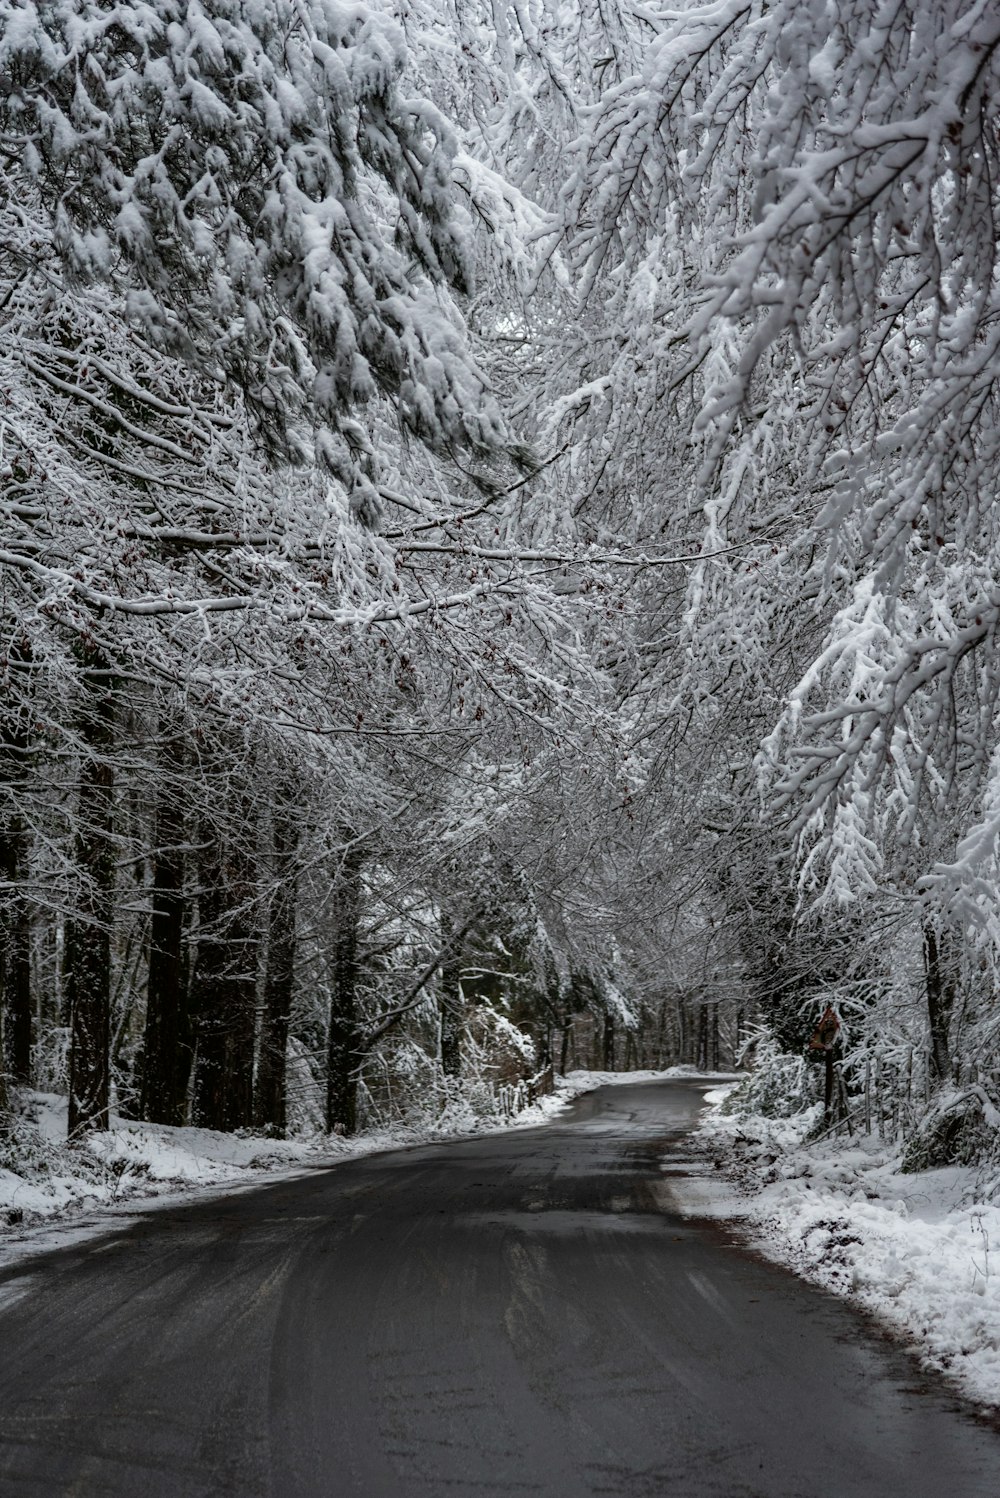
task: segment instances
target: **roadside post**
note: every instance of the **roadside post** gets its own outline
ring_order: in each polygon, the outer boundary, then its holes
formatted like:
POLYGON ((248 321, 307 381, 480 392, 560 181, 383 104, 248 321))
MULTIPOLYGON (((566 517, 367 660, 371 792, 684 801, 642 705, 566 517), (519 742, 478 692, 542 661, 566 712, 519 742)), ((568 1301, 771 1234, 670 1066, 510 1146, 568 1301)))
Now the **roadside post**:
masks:
POLYGON ((833 1055, 840 1026, 840 1020, 832 1006, 828 1004, 825 1009, 809 1042, 809 1051, 814 1052, 822 1052, 824 1056, 825 1070, 824 1103, 824 1121, 828 1126, 832 1120, 834 1089, 834 1076, 833 1055))

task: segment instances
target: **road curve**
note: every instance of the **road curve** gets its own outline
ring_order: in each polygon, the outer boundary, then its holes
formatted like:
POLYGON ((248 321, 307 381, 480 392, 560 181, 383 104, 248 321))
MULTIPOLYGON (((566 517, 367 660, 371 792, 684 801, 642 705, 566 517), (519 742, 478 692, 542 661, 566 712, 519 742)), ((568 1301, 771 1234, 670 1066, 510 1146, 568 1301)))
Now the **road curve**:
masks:
POLYGON ((0 1493, 5 1498, 496 1498, 671 1495, 686 1498, 994 1498, 1000 1491, 1000 1435, 975 1419, 851 1309, 737 1247, 717 1226, 685 1220, 671 1211, 659 1163, 682 1143, 702 1097, 693 1084, 660 1083, 601 1089, 549 1127, 378 1155, 246 1193, 149 1215, 123 1230, 0 1273, 0 1493))

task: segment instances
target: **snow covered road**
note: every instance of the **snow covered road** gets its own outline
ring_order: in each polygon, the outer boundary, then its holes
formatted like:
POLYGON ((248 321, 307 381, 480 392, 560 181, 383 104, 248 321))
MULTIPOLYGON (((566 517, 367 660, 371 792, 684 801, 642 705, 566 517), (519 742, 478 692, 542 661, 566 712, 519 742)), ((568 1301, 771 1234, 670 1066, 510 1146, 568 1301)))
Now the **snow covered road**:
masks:
POLYGON ((848 1306, 739 1248, 719 1225, 685 1218, 674 1209, 669 1181, 684 1169, 685 1139, 705 1090, 690 1082, 658 1082, 599 1089, 546 1127, 373 1155, 235 1196, 155 1212, 99 1239, 19 1264, 0 1276, 0 1490, 6 1498, 222 1498, 425 1498, 530 1494, 567 1498, 596 1494, 719 1498, 993 1498, 1000 1489, 1000 1435, 961 1410, 952 1396, 848 1306))

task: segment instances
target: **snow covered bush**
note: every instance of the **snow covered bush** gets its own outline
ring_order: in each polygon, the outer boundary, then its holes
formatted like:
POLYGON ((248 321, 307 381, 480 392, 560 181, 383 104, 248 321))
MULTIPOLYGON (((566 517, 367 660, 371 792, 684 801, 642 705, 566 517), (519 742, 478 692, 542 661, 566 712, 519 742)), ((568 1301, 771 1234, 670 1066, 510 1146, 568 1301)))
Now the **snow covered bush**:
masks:
POLYGON ((500 415, 467 350, 463 319, 450 293, 471 290, 471 255, 452 200, 451 163, 455 148, 450 126, 432 105, 406 87, 407 52, 399 25, 377 7, 268 0, 205 0, 107 8, 88 0, 11 4, 0 3, 0 123, 16 198, 37 195, 51 213, 60 265, 79 282, 127 280, 130 321, 151 344, 240 389, 271 448, 299 460, 306 456, 296 418, 325 426, 315 453, 349 489, 366 476, 371 444, 350 412, 379 394, 389 399, 405 427, 432 446, 493 448, 503 437, 500 415))
POLYGON ((721 1104, 721 1111, 728 1115, 746 1119, 756 1115, 768 1118, 788 1118, 806 1111, 816 1103, 816 1085, 813 1072, 802 1057, 783 1052, 773 1038, 765 1034, 756 1042, 753 1068, 721 1104))
POLYGON ((941 1093, 921 1121, 906 1146, 900 1168, 903 1173, 912 1173, 937 1166, 975 1163, 1000 1146, 1000 1114, 982 1087, 974 1085, 961 1089, 950 1089, 941 1093))

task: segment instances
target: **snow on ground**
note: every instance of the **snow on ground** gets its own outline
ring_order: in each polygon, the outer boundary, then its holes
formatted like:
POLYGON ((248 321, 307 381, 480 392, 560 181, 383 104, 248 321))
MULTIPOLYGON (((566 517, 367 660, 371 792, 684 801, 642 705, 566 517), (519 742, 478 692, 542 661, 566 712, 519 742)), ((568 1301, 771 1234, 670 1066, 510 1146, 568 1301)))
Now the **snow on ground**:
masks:
POLYGON ((1000 1206, 983 1199, 982 1182, 974 1167, 948 1166, 905 1175, 898 1173, 901 1148, 869 1135, 803 1142, 821 1108, 789 1119, 726 1116, 718 1107, 732 1089, 728 1086, 706 1094, 711 1107, 702 1118, 696 1141, 704 1153, 688 1178, 670 1177, 671 1191, 685 1212, 734 1220, 757 1249, 831 1291, 854 1300, 913 1345, 925 1363, 947 1373, 975 1402, 1000 1407, 1000 1206))
POLYGON ((615 1085, 664 1080, 688 1080, 706 1083, 734 1081, 737 1074, 729 1072, 704 1072, 691 1065, 680 1065, 662 1070, 639 1070, 624 1072, 594 1071, 573 1071, 558 1080, 574 1088, 574 1096, 607 1085, 615 1085))
POLYGON ((0 1226, 17 1227, 77 1209, 199 1185, 219 1185, 246 1179, 250 1174, 316 1158, 317 1148, 313 1143, 270 1140, 192 1128, 175 1128, 138 1123, 114 1117, 110 1131, 92 1134, 73 1147, 66 1143, 66 1099, 48 1093, 24 1094, 15 1142, 0 1149, 0 1226))

